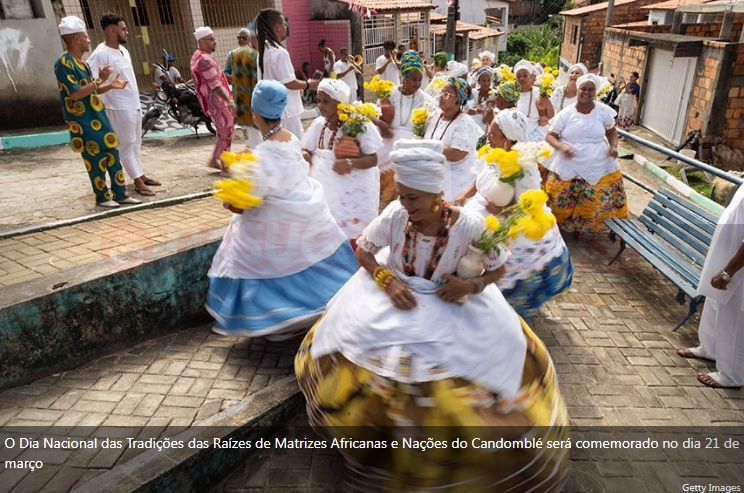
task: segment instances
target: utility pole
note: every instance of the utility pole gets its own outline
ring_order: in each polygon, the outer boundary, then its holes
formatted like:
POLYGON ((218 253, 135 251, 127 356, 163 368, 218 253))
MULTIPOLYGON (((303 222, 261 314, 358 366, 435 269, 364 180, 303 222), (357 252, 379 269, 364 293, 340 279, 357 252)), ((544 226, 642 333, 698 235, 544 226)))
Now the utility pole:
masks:
POLYGON ((448 9, 447 29, 445 39, 444 51, 454 56, 456 43, 456 23, 459 17, 459 0, 453 0, 448 9))
POLYGON ((607 12, 606 19, 605 27, 611 27, 612 25, 612 20, 614 9, 614 5, 615 1, 613 0, 608 0, 607 12))

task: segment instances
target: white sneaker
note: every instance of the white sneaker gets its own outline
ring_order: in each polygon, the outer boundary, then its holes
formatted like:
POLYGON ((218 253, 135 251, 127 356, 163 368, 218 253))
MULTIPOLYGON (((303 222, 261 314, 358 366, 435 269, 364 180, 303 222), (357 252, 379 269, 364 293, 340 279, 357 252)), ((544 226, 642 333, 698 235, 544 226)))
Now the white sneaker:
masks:
POLYGON ((118 204, 140 204, 141 200, 136 199, 132 197, 128 197, 126 198, 121 200, 117 200, 118 204))
POLYGON ((118 202, 111 200, 107 200, 109 201, 101 202, 97 202, 99 203, 95 204, 102 207, 113 208, 119 207, 120 204, 118 202))

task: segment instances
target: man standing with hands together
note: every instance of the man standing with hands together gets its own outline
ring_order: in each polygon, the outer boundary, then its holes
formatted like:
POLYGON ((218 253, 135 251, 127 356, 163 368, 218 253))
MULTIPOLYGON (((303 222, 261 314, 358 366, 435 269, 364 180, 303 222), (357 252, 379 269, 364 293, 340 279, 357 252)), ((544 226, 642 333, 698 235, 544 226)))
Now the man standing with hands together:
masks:
POLYGON ((104 83, 102 79, 108 79, 113 72, 111 65, 98 68, 99 78, 95 78, 89 65, 81 59, 85 53, 90 50, 91 43, 84 22, 76 16, 68 16, 61 19, 59 26, 60 33, 67 49, 56 62, 54 68, 58 84, 63 110, 63 115, 71 135, 71 144, 73 151, 81 154, 94 190, 97 205, 105 207, 117 207, 121 204, 137 204, 141 201, 126 196, 124 175, 120 161, 118 147, 118 139, 112 128, 99 95, 114 89, 120 90, 127 87, 129 81, 121 81, 117 73, 110 82, 104 83), (107 172, 110 178, 111 190, 107 187, 106 178, 107 172))
POLYGON ((190 67, 193 77, 196 91, 201 107, 213 121, 216 130, 217 140, 212 156, 208 162, 209 167, 221 169, 221 175, 227 175, 227 170, 220 158, 222 153, 230 150, 235 130, 234 120, 236 105, 232 97, 228 81, 221 67, 212 55, 216 49, 217 43, 214 33, 210 27, 206 26, 197 28, 194 33, 198 48, 191 57, 190 67))

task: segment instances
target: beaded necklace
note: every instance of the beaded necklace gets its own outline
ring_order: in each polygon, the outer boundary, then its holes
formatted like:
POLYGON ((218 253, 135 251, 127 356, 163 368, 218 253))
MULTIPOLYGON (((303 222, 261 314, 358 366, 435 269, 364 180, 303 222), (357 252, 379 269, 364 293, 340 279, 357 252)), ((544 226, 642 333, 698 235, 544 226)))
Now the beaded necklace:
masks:
MULTIPOLYGON (((438 140, 441 140, 445 136, 447 131, 450 126, 459 116, 461 112, 459 109, 456 115, 448 122, 438 140)), ((434 128, 430 137, 434 140, 436 131, 441 120, 443 115, 440 114, 439 118, 438 118, 434 128)))
MULTIPOLYGON (((326 130, 328 126, 328 121, 327 119, 320 134, 318 141, 318 146, 317 144, 318 149, 325 149, 324 138, 326 130)), ((337 127, 333 132, 330 139, 328 146, 328 150, 333 150, 335 142, 336 135, 339 129, 338 125, 337 127)))
POLYGON ((401 118, 399 126, 401 127, 405 126, 410 121, 414 108, 416 108, 416 97, 419 91, 417 91, 411 95, 411 105, 409 109, 408 115, 406 119, 402 119, 403 109, 403 101, 406 96, 404 96, 402 90, 400 92, 401 97, 399 103, 399 118, 401 118))
MULTIPOLYGON (((436 241, 433 248, 431 257, 427 263, 425 272, 422 278, 430 280, 434 272, 438 266, 448 243, 452 216, 454 211, 446 201, 442 201, 442 207, 443 211, 441 215, 436 241)), ((415 276, 416 247, 417 239, 419 233, 412 221, 409 220, 406 228, 404 245, 403 250, 403 269, 405 274, 410 277, 415 276)))
POLYGON ((277 125, 265 133, 262 137, 264 141, 267 140, 273 135, 283 128, 281 124, 277 124, 277 125))

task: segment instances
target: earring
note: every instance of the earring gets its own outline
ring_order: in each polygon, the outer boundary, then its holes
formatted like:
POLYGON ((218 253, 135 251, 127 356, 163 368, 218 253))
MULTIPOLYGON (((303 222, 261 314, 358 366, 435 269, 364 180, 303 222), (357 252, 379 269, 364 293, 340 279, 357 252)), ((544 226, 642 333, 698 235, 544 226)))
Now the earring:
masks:
POLYGON ((432 210, 432 213, 437 213, 440 211, 441 207, 440 200, 437 200, 431 210, 432 210))

